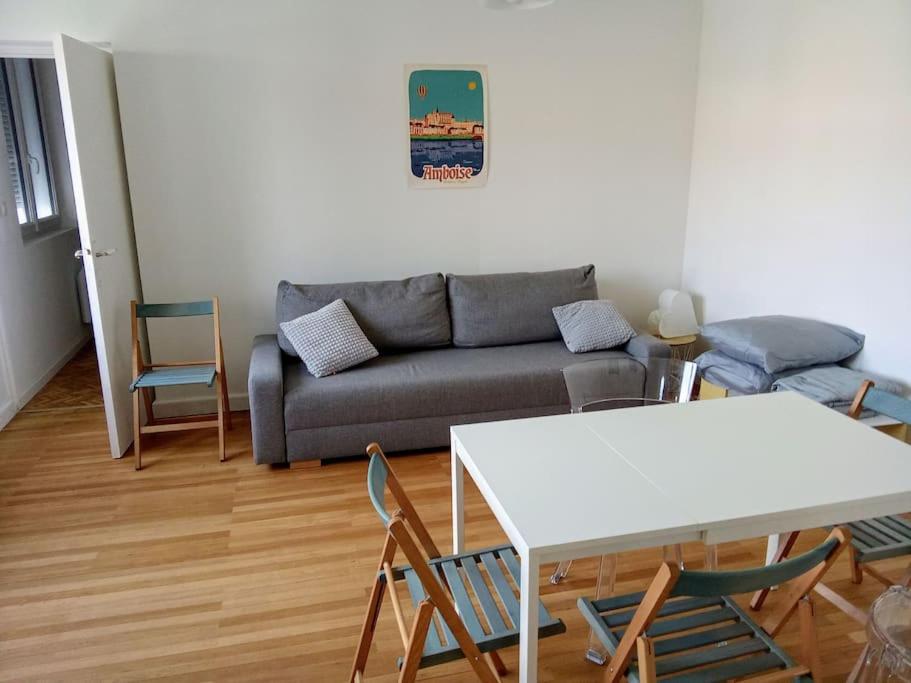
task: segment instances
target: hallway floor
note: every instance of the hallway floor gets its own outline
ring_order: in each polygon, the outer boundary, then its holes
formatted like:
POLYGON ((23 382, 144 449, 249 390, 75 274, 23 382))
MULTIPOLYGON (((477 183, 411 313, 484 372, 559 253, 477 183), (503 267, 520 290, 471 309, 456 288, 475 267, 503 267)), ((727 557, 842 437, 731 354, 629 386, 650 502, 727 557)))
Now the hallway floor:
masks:
POLYGON ((94 341, 90 341, 62 368, 58 374, 33 397, 21 411, 26 413, 74 409, 94 408, 103 407, 102 392, 94 341))

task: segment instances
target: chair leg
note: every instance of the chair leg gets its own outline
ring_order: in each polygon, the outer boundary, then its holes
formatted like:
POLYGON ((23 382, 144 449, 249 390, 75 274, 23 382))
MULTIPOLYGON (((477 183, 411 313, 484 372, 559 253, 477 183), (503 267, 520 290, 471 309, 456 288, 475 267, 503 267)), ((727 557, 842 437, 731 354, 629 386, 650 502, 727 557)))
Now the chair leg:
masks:
POLYGON ((682 550, 682 547, 679 543, 671 546, 663 546, 663 561, 675 563, 680 569, 685 569, 682 550))
POLYGON ((136 390, 141 392, 146 416, 146 423, 149 424, 153 423, 155 419, 153 409, 152 392, 153 390, 149 388, 145 388, 136 390))
POLYGON ((818 644, 818 636, 815 618, 815 608, 811 597, 808 593, 799 602, 799 614, 802 654, 805 665, 809 667, 814 680, 822 680, 822 672, 821 661, 818 644))
POLYGON ((140 397, 139 395, 140 389, 133 390, 133 419, 134 441, 133 445, 134 451, 134 466, 137 471, 141 470, 141 416, 140 397))
POLYGON ((571 559, 567 561, 563 561, 559 563, 550 578, 550 583, 556 585, 560 583, 568 574, 573 562, 571 559))
POLYGON ((222 463, 226 460, 225 443, 225 417, 224 402, 223 385, 222 376, 216 376, 217 388, 217 402, 218 424, 219 446, 219 459, 222 463))
POLYGON ((492 651, 488 653, 490 661, 498 675, 501 676, 508 674, 508 669, 496 651, 492 651))
MULTIPOLYGON (((618 558, 617 554, 601 555, 595 590, 595 599, 599 599, 613 594, 615 589, 617 562, 618 558)), ((602 666, 608 659, 608 651, 595 634, 593 630, 590 630, 588 646, 585 656, 587 660, 602 666)))
MULTIPOLYGON (((799 532, 789 532, 784 538, 780 540, 778 549, 771 561, 767 564, 775 564, 780 562, 788 557, 799 535, 799 532)), ((755 592, 750 602, 750 608, 757 611, 761 609, 771 589, 765 588, 755 592)))
POLYGON ((427 633, 430 626, 434 610, 434 604, 425 598, 418 606, 412 626, 408 646, 406 650, 402 667, 399 678, 399 683, 414 683, 416 677, 423 651, 427 633))
POLYGON ((645 636, 640 636, 637 640, 637 653, 639 677, 640 683, 655 683, 657 680, 655 656, 654 647, 651 639, 645 636))
POLYGON ((857 560, 856 551, 852 543, 846 548, 851 570, 851 581, 855 584, 861 584, 863 580, 863 571, 858 561, 857 560))
POLYGON ((221 377, 220 388, 221 394, 223 398, 223 404, 225 415, 225 424, 227 429, 231 430, 233 426, 228 391, 228 387, 226 375, 224 368, 223 367, 219 377, 221 377))
POLYGON ((385 579, 376 578, 371 592, 368 607, 364 619, 352 669, 349 679, 349 683, 355 683, 359 674, 363 675, 373 638, 386 587, 385 579))

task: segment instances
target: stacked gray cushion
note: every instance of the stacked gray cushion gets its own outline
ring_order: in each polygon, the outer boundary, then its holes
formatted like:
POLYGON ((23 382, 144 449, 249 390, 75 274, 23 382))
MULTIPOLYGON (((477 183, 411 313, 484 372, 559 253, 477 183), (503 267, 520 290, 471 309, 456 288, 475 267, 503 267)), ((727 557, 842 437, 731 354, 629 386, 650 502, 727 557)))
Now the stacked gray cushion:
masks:
MULTIPOLYGON (((308 285, 295 285, 285 281, 279 282, 276 303, 276 317, 279 324, 318 310, 337 299, 342 299, 371 343, 382 351, 447 346, 451 341, 450 323, 447 308, 445 283, 442 274, 437 273, 392 281, 362 282, 308 285)), ((278 341, 282 351, 292 356, 298 355, 279 327, 278 341)))
POLYGON ((516 273, 489 275, 447 275, 447 285, 452 323, 453 344, 458 347, 482 347, 559 340, 560 333, 552 313, 553 308, 581 300, 597 299, 598 293, 594 265, 588 265, 572 269, 533 273, 516 273))
POLYGON ((610 301, 589 300, 576 302, 553 308, 553 314, 566 346, 572 353, 583 353, 595 350, 606 350, 624 344, 635 335, 635 331, 610 301))
POLYGON ((776 373, 793 368, 800 368, 829 363, 836 363, 855 354, 863 348, 864 336, 848 328, 824 322, 788 316, 775 315, 729 320, 703 325, 701 335, 714 348, 737 360, 757 366, 769 373, 776 373))
POLYGON ((733 358, 718 350, 711 350, 700 355, 695 361, 703 377, 716 385, 745 394, 763 393, 769 391, 776 377, 760 367, 733 358))

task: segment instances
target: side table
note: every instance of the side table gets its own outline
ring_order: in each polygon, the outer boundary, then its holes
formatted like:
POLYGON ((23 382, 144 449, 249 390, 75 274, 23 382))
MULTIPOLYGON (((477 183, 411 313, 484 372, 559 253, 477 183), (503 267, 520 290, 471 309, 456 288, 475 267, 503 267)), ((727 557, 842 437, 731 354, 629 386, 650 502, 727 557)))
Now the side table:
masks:
POLYGON ((677 360, 684 361, 692 360, 697 335, 688 335, 684 336, 666 338, 658 336, 658 338, 665 343, 671 346, 671 357, 677 360))

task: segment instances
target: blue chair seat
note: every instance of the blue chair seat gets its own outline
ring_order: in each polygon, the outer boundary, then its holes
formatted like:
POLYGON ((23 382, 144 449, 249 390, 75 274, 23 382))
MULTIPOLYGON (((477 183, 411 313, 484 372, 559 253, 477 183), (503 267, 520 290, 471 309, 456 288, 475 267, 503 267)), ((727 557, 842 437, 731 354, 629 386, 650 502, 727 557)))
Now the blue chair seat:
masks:
POLYGON ((911 553, 911 522, 901 516, 895 515, 858 521, 847 524, 852 534, 852 544, 855 550, 855 555, 857 562, 862 563, 897 557, 911 553))
POLYGON ((205 384, 212 387, 216 376, 216 369, 214 363, 205 365, 160 368, 153 368, 143 371, 139 376, 130 386, 130 391, 134 392, 138 388, 143 388, 199 384, 205 384))
MULTIPOLYGON (((732 598, 722 597, 682 597, 667 599, 646 635, 655 639, 656 673, 661 680, 675 683, 725 681, 733 678, 789 668, 797 665, 774 641, 768 634, 745 613, 732 598)), ((627 627, 645 594, 641 592, 598 600, 578 599, 579 608, 601 642, 613 657, 627 627)), ((632 683, 640 681, 637 666, 632 662, 626 677, 632 683)), ((809 676, 795 679, 799 681, 812 681, 809 676)))
MULTIPOLYGON (((429 560, 428 566, 442 572, 458 611, 469 633, 481 652, 489 652, 519 644, 519 602, 514 587, 520 585, 520 570, 519 561, 512 546, 506 545, 429 560)), ((432 626, 428 633, 419 667, 422 668, 460 659, 464 656, 450 629, 437 610, 435 621, 442 626, 441 632, 432 626)), ((404 577, 414 607, 427 597, 418 575, 408 566, 394 569, 395 580, 404 577)), ((566 631, 564 623, 550 615, 539 600, 539 638, 560 634, 566 631)))

